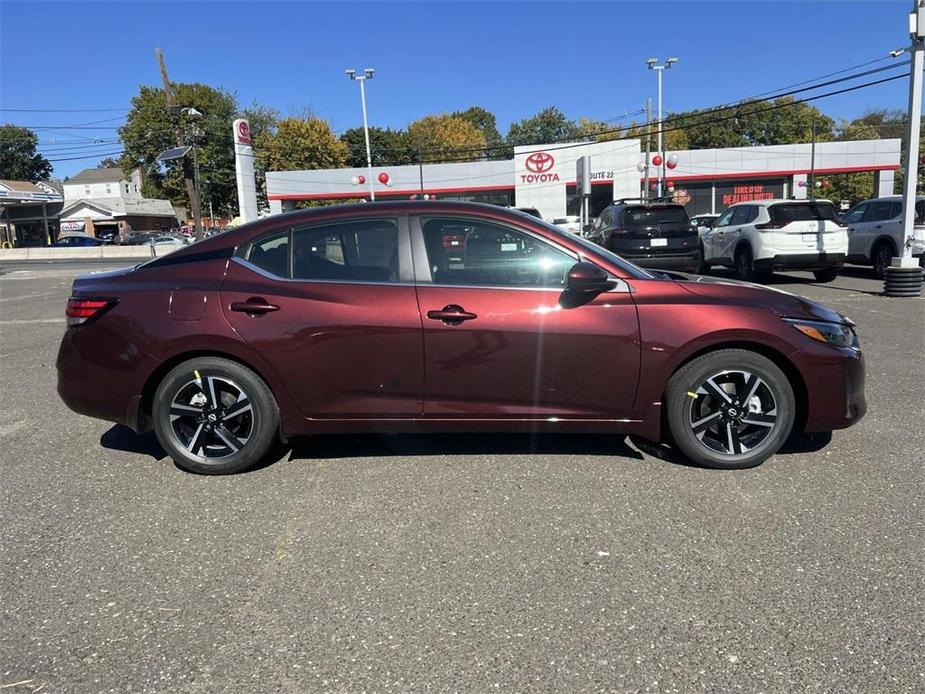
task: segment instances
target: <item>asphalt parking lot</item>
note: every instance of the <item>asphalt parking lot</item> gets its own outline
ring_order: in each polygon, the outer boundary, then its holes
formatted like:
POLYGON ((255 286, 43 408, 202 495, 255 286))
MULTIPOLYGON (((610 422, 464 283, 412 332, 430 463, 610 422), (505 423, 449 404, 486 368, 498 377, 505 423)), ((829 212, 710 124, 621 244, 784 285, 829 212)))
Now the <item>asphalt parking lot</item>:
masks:
POLYGON ((825 440, 803 439, 755 470, 719 472, 689 466, 651 445, 614 436, 327 436, 301 440, 277 462, 246 474, 218 479, 185 474, 164 457, 155 439, 67 411, 55 394, 55 360, 71 278, 78 271, 109 267, 32 263, 0 266, 0 451, 2 455, 2 685, 6 691, 586 691, 903 692, 924 690, 923 453, 925 449, 925 299, 887 299, 869 270, 853 267, 831 285, 808 284, 808 274, 776 275, 775 286, 824 302, 855 319, 867 357, 869 414, 860 424, 825 440))

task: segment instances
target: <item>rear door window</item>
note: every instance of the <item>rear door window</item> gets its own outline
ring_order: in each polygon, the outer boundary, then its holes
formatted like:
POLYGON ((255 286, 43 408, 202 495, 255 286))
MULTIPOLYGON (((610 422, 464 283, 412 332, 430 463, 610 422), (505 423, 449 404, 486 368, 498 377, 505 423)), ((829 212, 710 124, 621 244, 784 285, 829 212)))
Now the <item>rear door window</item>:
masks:
POLYGON ((334 224, 316 225, 293 229, 292 240, 293 249, 292 270, 292 279, 349 282, 366 282, 391 283, 399 281, 398 225, 396 221, 391 219, 352 221, 334 224))
MULTIPOLYGON (((243 258, 253 265, 268 273, 277 277, 289 278, 289 230, 287 229, 259 239, 246 248, 243 258)), ((162 239, 156 239, 152 242, 156 243, 162 239)))

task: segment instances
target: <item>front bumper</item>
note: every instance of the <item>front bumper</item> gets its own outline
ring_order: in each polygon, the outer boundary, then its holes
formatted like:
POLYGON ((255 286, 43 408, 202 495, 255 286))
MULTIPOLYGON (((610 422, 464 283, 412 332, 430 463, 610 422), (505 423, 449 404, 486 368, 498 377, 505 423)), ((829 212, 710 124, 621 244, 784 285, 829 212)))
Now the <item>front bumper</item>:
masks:
POLYGON ((822 269, 843 266, 846 261, 846 253, 802 253, 800 254, 782 254, 767 258, 753 260, 755 267, 760 270, 787 269, 822 269))
POLYGON ((797 354, 810 360, 809 369, 803 369, 807 392, 807 408, 804 430, 808 432, 830 431, 849 427, 858 422, 868 412, 865 389, 866 369, 864 356, 860 350, 835 348, 819 343, 803 350, 797 354))

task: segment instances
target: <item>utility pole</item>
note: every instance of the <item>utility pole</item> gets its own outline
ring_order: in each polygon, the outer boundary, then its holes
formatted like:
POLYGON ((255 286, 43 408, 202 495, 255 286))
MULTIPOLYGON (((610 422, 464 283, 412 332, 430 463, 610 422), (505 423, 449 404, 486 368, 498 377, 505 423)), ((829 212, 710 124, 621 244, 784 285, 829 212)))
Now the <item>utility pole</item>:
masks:
MULTIPOLYGON (((155 51, 163 83, 168 113, 172 116, 177 116, 175 129, 178 147, 185 147, 185 140, 183 126, 179 116, 179 106, 176 102, 174 91, 169 80, 163 53, 159 47, 155 51)), ((195 235, 197 239, 203 238, 201 219, 201 213, 199 196, 190 167, 184 156, 182 163, 185 185, 193 216, 195 235)))

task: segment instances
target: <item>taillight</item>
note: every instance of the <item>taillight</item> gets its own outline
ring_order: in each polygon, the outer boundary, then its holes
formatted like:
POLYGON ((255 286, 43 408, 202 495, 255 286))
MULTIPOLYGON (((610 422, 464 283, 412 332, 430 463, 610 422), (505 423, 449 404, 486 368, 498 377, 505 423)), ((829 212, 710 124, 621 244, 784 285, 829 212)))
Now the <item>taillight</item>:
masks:
POLYGON ((81 325, 98 318, 116 304, 117 300, 109 298, 92 298, 70 297, 68 301, 66 312, 67 322, 69 326, 81 325))

